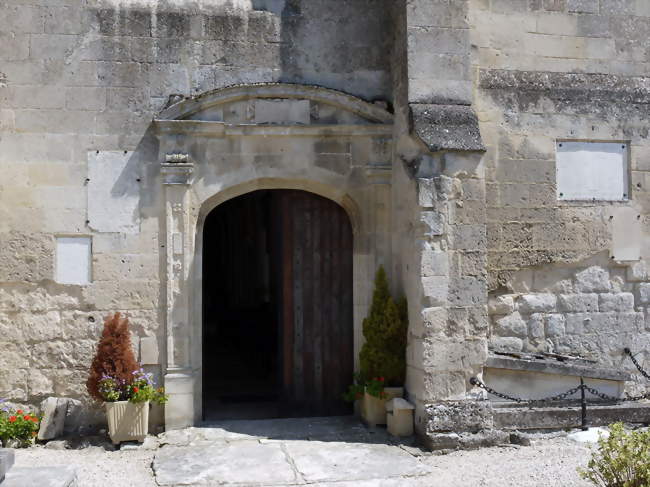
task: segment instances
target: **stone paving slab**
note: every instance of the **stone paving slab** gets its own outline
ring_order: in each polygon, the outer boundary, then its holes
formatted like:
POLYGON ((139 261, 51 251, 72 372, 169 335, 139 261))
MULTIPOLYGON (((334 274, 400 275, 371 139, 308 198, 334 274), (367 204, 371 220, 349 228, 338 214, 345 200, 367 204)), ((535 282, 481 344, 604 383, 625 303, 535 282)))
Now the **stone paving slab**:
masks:
POLYGON ((405 486, 422 487, 432 485, 423 481, 425 476, 433 470, 420 460, 422 452, 413 446, 415 441, 393 438, 382 428, 368 428, 352 417, 306 418, 244 421, 240 420, 224 421, 201 427, 168 432, 160 436, 160 444, 165 446, 155 455, 153 468, 158 484, 162 486, 219 485, 269 486, 306 485, 321 485, 325 487, 379 486, 392 487, 405 486))
POLYGON ((253 485, 279 485, 294 484, 300 480, 288 459, 281 444, 277 443, 262 444, 254 440, 247 440, 224 444, 219 444, 200 448, 194 447, 176 447, 168 446, 161 449, 154 459, 153 467, 157 483, 162 486, 199 485, 230 485, 234 484, 253 485))
POLYGON ((321 482, 354 481, 397 478, 422 476, 431 473, 431 468, 421 463, 418 459, 396 446, 381 444, 348 443, 336 442, 302 441, 292 441, 285 444, 286 450, 301 475, 308 483, 321 482))
POLYGON ((6 474, 14 464, 15 456, 13 449, 5 449, 0 447, 0 483, 4 479, 6 474))
POLYGON ((74 466, 55 466, 53 467, 13 467, 6 475, 6 477, 0 486, 4 487, 80 487, 77 482, 77 476, 74 466))

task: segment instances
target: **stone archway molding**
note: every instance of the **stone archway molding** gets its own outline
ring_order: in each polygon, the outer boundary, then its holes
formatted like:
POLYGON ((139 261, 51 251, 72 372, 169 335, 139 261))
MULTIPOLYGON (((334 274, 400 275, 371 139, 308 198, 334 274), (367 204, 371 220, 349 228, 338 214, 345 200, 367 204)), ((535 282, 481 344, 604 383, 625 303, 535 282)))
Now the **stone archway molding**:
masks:
POLYGON ((332 105, 354 113, 375 123, 386 124, 392 124, 394 116, 381 107, 367 102, 359 98, 334 90, 311 85, 276 83, 259 83, 257 84, 238 85, 209 91, 201 94, 178 102, 163 110, 156 119, 161 120, 183 120, 198 112, 205 110, 214 106, 240 100, 255 98, 298 99, 307 99, 332 105))

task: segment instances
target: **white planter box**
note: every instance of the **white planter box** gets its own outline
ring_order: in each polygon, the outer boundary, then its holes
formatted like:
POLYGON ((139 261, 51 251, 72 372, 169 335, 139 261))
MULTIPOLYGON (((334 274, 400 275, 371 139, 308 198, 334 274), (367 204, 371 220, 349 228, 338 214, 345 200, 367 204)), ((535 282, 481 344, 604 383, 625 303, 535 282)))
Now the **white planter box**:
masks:
POLYGON ((113 444, 118 444, 124 441, 143 441, 148 433, 149 402, 137 403, 132 403, 128 401, 106 402, 105 405, 109 431, 109 435, 113 444))

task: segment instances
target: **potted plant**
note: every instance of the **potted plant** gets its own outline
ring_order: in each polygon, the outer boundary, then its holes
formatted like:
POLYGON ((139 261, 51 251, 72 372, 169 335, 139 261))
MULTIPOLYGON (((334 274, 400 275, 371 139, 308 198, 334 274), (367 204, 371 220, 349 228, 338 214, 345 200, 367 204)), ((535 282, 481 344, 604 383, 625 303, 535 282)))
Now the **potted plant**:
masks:
POLYGON ((407 304, 405 297, 394 301, 390 293, 385 270, 381 266, 376 275, 372 302, 369 314, 363 323, 363 333, 365 341, 360 353, 361 376, 366 378, 363 404, 361 410, 364 419, 369 425, 386 424, 386 414, 385 403, 392 398, 403 396, 403 387, 406 371, 406 349, 408 325, 407 304))
POLYGON ((135 359, 132 348, 128 324, 128 320, 116 313, 106 318, 103 332, 97 347, 97 351, 92 363, 87 385, 88 393, 95 399, 104 403, 107 416, 109 435, 114 444, 134 440, 142 442, 148 433, 149 402, 163 404, 168 400, 163 388, 156 388, 151 374, 147 374, 139 365, 135 359))
POLYGON ((36 436, 40 426, 40 418, 30 412, 26 412, 21 409, 13 410, 8 407, 4 407, 0 412, 0 439, 4 447, 9 448, 21 448, 31 446, 34 442, 36 436))

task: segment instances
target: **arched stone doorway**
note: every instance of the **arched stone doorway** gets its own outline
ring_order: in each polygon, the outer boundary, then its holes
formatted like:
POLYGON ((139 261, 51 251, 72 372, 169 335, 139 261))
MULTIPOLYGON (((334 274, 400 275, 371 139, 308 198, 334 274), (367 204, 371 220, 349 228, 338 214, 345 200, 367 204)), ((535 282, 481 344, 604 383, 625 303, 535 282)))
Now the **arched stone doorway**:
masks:
POLYGON ((336 415, 351 413, 350 408, 340 397, 352 379, 354 365, 352 279, 353 244, 352 229, 347 213, 333 201, 309 192, 294 190, 257 190, 222 203, 209 213, 203 226, 203 411, 205 420, 336 415))
POLYGON ((164 110, 155 122, 163 187, 161 245, 165 250, 164 260, 165 346, 164 383, 170 399, 165 408, 165 425, 168 430, 198 424, 203 418, 204 359, 203 348, 203 260, 207 253, 203 236, 208 215, 221 205, 256 190, 282 190, 305 191, 324 198, 341 212, 343 208, 354 235, 352 255, 353 345, 352 360, 357 357, 362 343, 362 322, 367 313, 372 293, 372 280, 379 263, 390 268, 392 238, 391 229, 391 196, 393 136, 392 116, 380 107, 332 90, 300 85, 265 84, 226 88, 181 101, 164 110))

